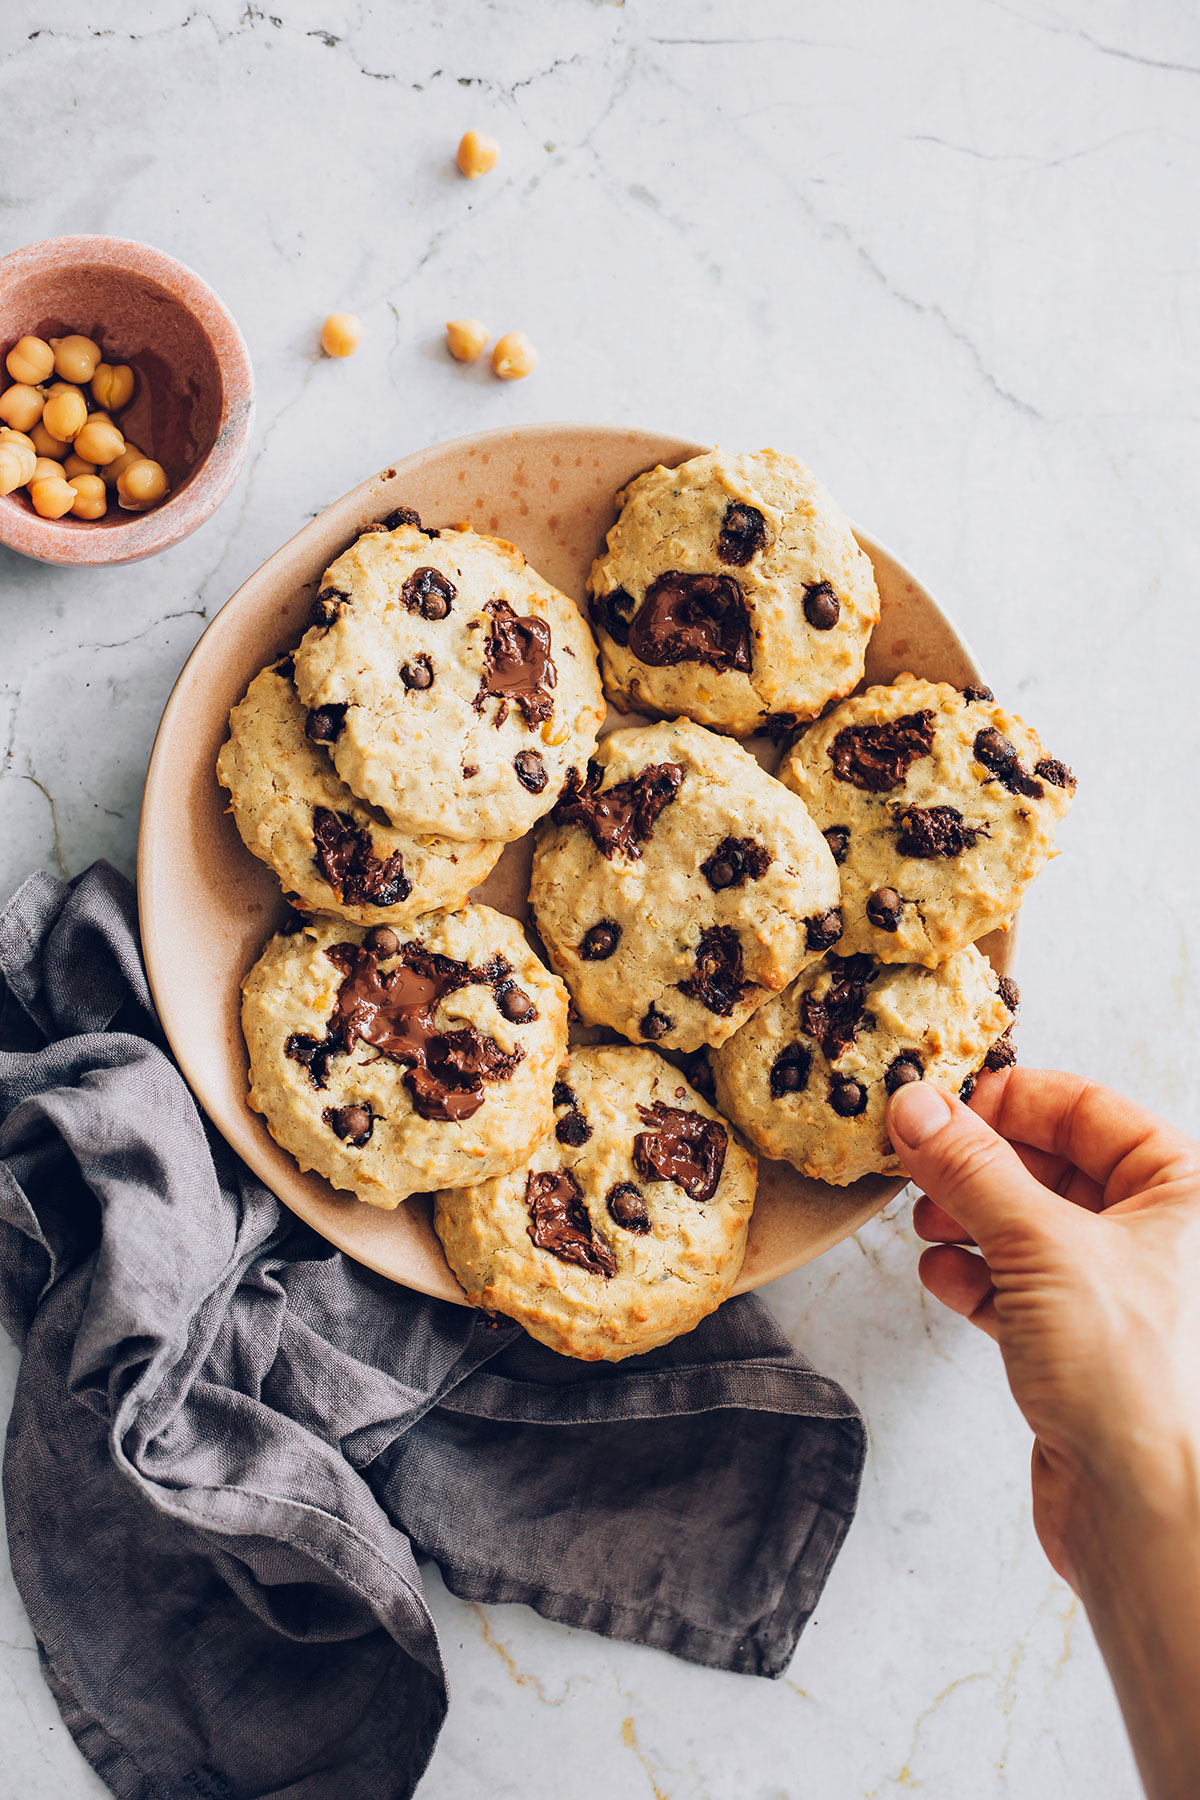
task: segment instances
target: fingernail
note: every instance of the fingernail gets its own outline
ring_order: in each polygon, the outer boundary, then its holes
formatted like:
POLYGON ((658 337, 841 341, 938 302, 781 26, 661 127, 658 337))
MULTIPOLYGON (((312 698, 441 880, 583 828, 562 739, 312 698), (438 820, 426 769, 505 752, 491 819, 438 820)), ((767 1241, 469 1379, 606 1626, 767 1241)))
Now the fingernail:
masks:
POLYGON ((899 1139, 908 1148, 917 1149, 946 1125, 951 1117, 950 1105, 944 1096, 926 1081, 915 1081, 900 1087, 890 1101, 887 1116, 888 1130, 893 1139, 899 1139))

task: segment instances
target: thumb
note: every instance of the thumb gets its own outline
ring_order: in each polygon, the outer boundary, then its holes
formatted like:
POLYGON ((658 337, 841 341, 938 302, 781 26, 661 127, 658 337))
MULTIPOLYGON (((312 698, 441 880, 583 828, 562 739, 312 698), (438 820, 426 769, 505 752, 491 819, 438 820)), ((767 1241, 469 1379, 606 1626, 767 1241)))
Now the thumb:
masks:
POLYGON ((1012 1147, 975 1113, 925 1080, 900 1086, 887 1105, 886 1123, 895 1151, 911 1178, 975 1240, 986 1259, 1002 1237, 1040 1225, 1056 1197, 1030 1174, 1012 1147))

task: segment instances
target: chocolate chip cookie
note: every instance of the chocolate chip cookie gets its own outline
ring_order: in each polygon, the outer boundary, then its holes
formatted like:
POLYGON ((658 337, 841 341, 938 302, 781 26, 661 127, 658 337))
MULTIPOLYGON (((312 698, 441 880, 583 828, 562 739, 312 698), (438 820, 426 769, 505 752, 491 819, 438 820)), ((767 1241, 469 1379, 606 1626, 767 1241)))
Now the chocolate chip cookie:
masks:
POLYGON ((457 529, 428 535, 415 524, 399 523, 394 529, 366 532, 325 574, 310 627, 294 657, 296 687, 343 780, 360 798, 379 808, 400 831, 466 840, 512 841, 550 808, 569 771, 583 766, 594 745, 604 709, 593 640, 578 607, 528 567, 520 551, 504 541, 457 529))
MULTIPOLYGON (((425 912, 463 906, 470 890, 487 876, 504 847, 499 843, 458 841, 400 833, 377 811, 358 800, 337 774, 322 742, 314 742, 306 727, 310 717, 295 691, 290 657, 260 672, 230 716, 230 736, 217 757, 217 779, 229 790, 234 821, 248 850, 272 867, 286 891, 300 908, 335 914, 362 924, 405 924, 425 912)), ((325 733, 330 722, 317 718, 314 729, 325 733)))
POLYGON ((318 919, 273 938, 243 983, 242 1023, 250 1058, 250 1107, 263 1115, 271 1134, 298 1162, 371 1204, 391 1209, 411 1193, 495 1176, 523 1161, 553 1126, 552 1090, 566 1053, 567 997, 564 987, 533 955, 516 920, 474 904, 454 913, 430 914, 403 929, 381 926, 365 931, 338 919, 318 919))
POLYGON ((549 818, 539 827, 530 892, 531 905, 554 968, 564 977, 583 1020, 612 1027, 628 1038, 688 1050, 725 1041, 758 1006, 837 940, 841 929, 838 872, 831 853, 803 806, 738 745, 682 718, 673 723, 618 730, 603 739, 585 774, 570 776, 549 818))
POLYGON ((935 969, 915 964, 881 964, 866 954, 831 955, 802 974, 785 993, 769 1000, 731 1040, 711 1056, 718 1104, 764 1155, 790 1162, 805 1175, 844 1186, 867 1174, 901 1172, 883 1123, 888 1096, 907 1081, 929 1079, 947 1091, 968 1094, 981 1067, 1002 1067, 1016 1059, 1010 1034, 1018 1003, 1016 985, 996 973, 975 946, 967 946, 935 969))
POLYGON ((803 799, 839 861, 844 924, 841 953, 865 951, 886 962, 940 963, 963 946, 1009 924, 1027 888, 1053 854, 1055 826, 1068 810, 1076 785, 1069 768, 1046 755, 1035 731, 996 703, 990 689, 975 685, 962 691, 905 673, 889 686, 873 687, 845 701, 808 730, 779 767, 780 779, 803 799))
POLYGON ((618 708, 671 716, 678 713, 737 736, 784 729, 818 714, 830 700, 850 692, 862 677, 866 645, 880 612, 873 570, 837 504, 804 464, 773 449, 733 457, 714 450, 670 469, 660 466, 638 477, 616 496, 620 514, 591 572, 589 611, 600 642, 605 689, 618 708))
POLYGON ((728 1296, 742 1264, 756 1184, 756 1160, 720 1116, 665 1059, 646 1049, 605 1047, 576 1049, 554 1092, 557 1126, 522 1166, 497 1179, 437 1194, 434 1222, 451 1267, 474 1305, 514 1317, 534 1337, 562 1354, 588 1360, 617 1360, 651 1349, 689 1331, 728 1296))

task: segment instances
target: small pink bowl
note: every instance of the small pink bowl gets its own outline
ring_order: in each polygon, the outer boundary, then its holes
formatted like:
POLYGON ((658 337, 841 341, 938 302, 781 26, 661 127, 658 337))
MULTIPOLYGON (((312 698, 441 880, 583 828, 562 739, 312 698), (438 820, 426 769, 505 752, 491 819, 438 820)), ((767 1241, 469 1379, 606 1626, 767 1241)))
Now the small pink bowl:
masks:
POLYGON ((48 240, 21 248, 0 260, 0 363, 21 335, 60 336, 78 332, 99 342, 106 362, 131 364, 137 377, 135 396, 118 420, 129 439, 164 465, 172 490, 166 502, 145 513, 126 513, 114 507, 102 520, 43 519, 33 511, 26 489, 0 498, 0 542, 31 558, 63 565, 119 564, 150 556, 182 540, 208 518, 228 493, 244 461, 253 420, 255 384, 247 348, 233 317, 209 287, 191 269, 149 245, 113 237, 83 235, 48 240))

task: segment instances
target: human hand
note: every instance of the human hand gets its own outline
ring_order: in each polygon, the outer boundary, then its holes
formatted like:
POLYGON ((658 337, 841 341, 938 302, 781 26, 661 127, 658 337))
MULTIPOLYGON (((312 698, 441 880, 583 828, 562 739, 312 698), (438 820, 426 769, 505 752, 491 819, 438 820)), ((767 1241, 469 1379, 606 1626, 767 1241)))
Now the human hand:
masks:
POLYGON ((924 1082, 902 1086, 889 1102, 888 1126, 898 1157, 925 1193, 914 1206, 914 1227, 933 1247, 922 1254, 919 1275, 931 1293, 998 1341, 1016 1401, 1033 1430, 1034 1525, 1054 1568, 1077 1588, 1080 1542, 1094 1510, 1107 1502, 1137 1530, 1196 1513, 1200 1488, 1200 1145, 1116 1093, 1074 1075, 1017 1068, 981 1078, 970 1109, 924 1082))

